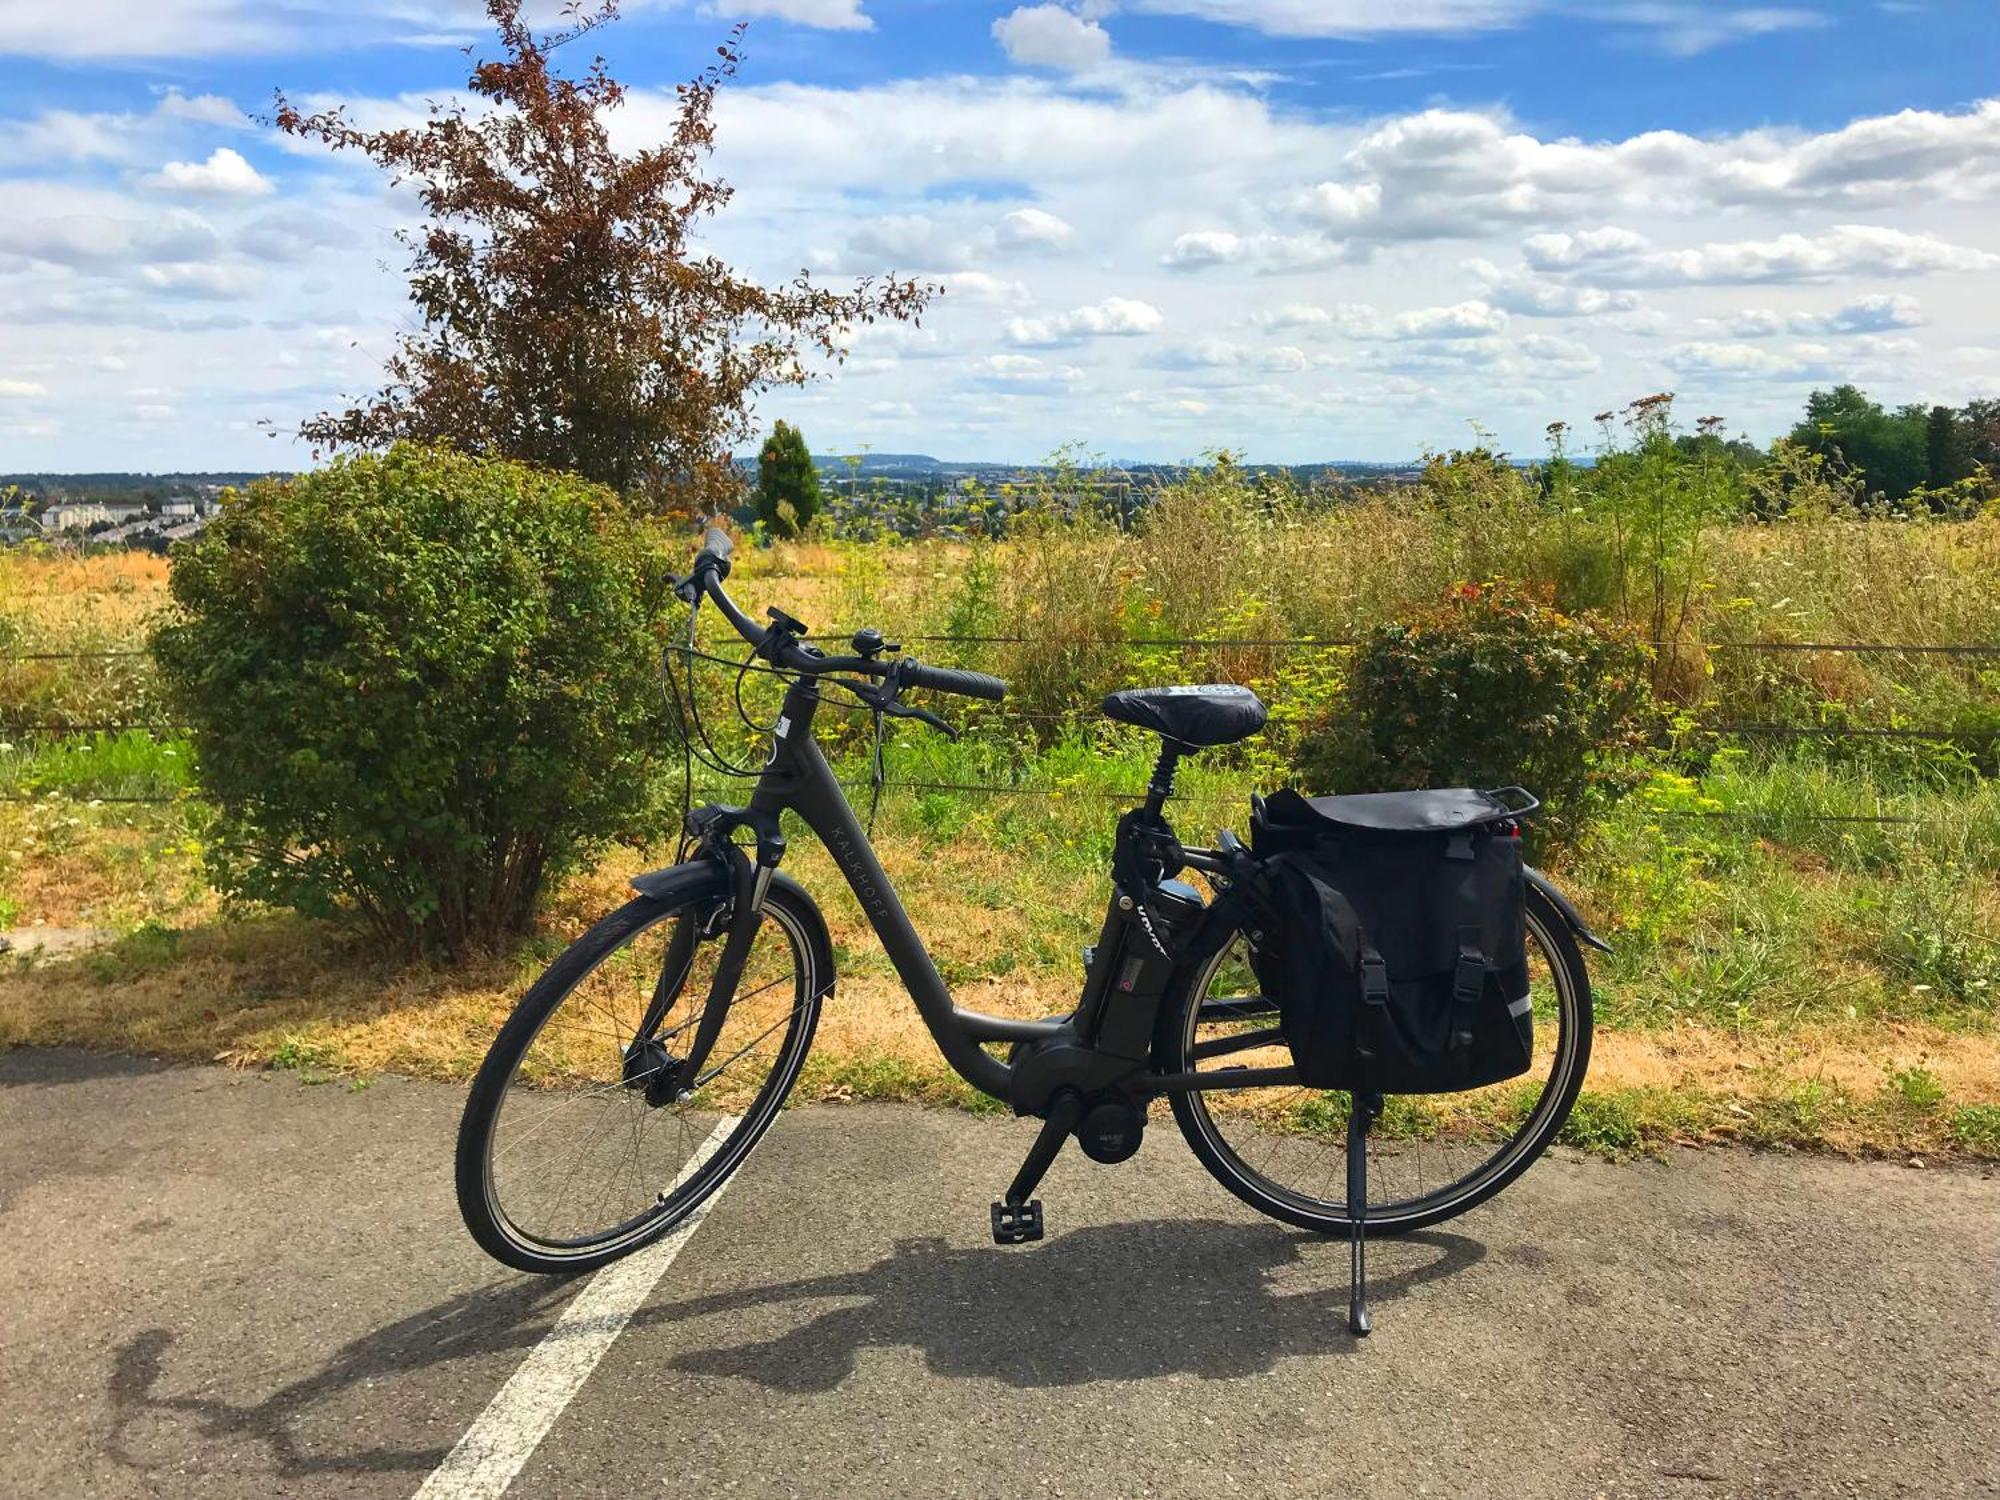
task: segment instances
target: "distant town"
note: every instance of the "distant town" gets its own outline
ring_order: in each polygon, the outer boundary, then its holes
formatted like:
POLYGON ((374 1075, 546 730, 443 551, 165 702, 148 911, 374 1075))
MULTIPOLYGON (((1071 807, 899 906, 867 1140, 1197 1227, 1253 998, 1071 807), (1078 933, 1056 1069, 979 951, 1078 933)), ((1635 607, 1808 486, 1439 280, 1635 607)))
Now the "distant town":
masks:
MULTIPOLYGON (((0 545, 32 541, 160 549, 200 533, 225 504, 227 492, 273 474, 242 471, 183 473, 0 473, 0 545)), ((865 495, 889 499, 922 513, 947 512, 976 500, 1047 480, 1060 471, 1055 466, 943 460, 925 454, 865 452, 851 455, 814 455, 823 485, 835 497, 853 501, 865 495)), ((1084 484, 1093 490, 1139 499, 1188 472, 1189 465, 1108 462, 1093 458, 1082 465, 1084 484)), ((1245 465, 1248 472, 1282 474, 1304 484, 1415 479, 1421 465, 1330 461, 1301 465, 1245 465)), ((737 459, 748 483, 755 481, 757 458, 748 454, 737 459)))

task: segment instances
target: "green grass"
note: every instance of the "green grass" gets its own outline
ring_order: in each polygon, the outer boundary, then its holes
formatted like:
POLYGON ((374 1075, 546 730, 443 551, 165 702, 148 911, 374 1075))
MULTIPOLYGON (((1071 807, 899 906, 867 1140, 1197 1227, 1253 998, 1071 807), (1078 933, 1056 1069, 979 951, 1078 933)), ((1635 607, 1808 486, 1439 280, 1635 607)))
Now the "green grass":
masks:
POLYGON ((2000 1104, 1971 1104, 1958 1107, 1952 1112, 1947 1133, 1954 1144, 1969 1154, 1989 1160, 2000 1160, 2000 1104))
POLYGON ((116 733, 98 732, 49 740, 0 741, 0 789, 17 796, 55 795, 74 799, 172 797, 185 793, 193 782, 192 748, 185 739, 157 737, 145 730, 128 730, 116 733))

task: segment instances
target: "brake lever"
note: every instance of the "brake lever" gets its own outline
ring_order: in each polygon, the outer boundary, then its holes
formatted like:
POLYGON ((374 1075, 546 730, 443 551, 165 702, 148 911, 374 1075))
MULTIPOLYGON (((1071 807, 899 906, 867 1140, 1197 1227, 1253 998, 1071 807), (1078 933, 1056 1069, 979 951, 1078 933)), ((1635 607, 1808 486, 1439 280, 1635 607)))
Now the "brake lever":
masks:
POLYGON ((902 670, 906 663, 900 660, 889 665, 879 686, 860 686, 848 683, 849 690, 876 713, 890 717, 916 719, 944 733, 954 741, 959 737, 956 729, 931 711, 916 705, 901 702, 898 696, 902 685, 902 670))
POLYGON ((956 729, 931 711, 916 705, 902 703, 892 699, 880 706, 880 711, 891 717, 916 719, 946 734, 949 739, 956 741, 960 735, 956 729))

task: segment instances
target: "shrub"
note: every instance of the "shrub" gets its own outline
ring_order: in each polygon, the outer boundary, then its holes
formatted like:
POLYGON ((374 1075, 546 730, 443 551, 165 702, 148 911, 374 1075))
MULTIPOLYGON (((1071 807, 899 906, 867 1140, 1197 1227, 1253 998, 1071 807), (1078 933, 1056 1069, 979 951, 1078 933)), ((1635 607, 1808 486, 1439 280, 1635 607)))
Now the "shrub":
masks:
POLYGON ((643 830, 662 804, 662 781, 651 751, 661 725, 652 633, 667 594, 643 534, 608 490, 520 465, 402 444, 287 482, 261 481, 233 500, 200 540, 176 549, 171 588, 180 615, 155 633, 152 646, 176 709, 193 731, 202 785, 219 810, 209 850, 211 876, 225 894, 357 919, 404 948, 454 955, 527 926, 542 887, 606 839, 643 830))
POLYGON ((816 467, 800 430, 780 419, 760 451, 754 497, 755 514, 770 537, 792 538, 806 530, 821 507, 821 491, 816 467))
POLYGON ((1641 711, 1648 702, 1645 650, 1629 631, 1592 616, 1564 616, 1512 585, 1457 586, 1442 605, 1407 622, 1375 628, 1357 650, 1347 683, 1324 720, 1307 733, 1300 748, 1298 769, 1315 790, 1395 789, 1455 785, 1523 784, 1544 800, 1546 809, 1529 830, 1532 843, 1544 847, 1571 841, 1595 812, 1630 785, 1620 752, 1635 744, 1641 711))

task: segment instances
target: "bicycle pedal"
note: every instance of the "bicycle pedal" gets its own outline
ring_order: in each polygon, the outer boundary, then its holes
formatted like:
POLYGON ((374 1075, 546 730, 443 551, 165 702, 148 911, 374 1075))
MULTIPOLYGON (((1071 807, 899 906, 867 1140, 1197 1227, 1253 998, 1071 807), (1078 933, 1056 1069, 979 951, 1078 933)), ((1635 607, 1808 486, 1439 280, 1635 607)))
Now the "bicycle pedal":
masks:
POLYGON ((1041 1240, 1044 1236, 1043 1207, 1039 1199, 1020 1204, 1010 1204, 1003 1201, 994 1201, 991 1212, 993 1240, 997 1245, 1015 1244, 1041 1240))

